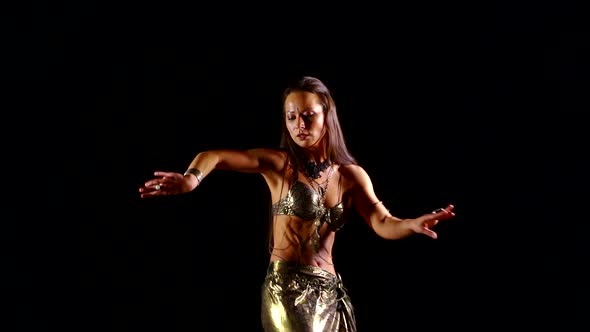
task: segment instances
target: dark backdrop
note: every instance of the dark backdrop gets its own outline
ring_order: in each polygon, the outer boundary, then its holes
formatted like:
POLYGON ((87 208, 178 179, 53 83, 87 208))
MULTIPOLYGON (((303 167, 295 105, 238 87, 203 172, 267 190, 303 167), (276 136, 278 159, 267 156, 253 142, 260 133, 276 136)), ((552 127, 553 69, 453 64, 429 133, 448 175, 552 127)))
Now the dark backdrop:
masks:
POLYGON ((40 111, 32 128, 43 135, 35 161, 52 167, 69 185, 46 194, 51 211, 58 211, 56 221, 31 227, 35 245, 26 248, 40 268, 30 279, 40 316, 31 314, 24 322, 88 331, 139 330, 186 331, 234 330, 259 331, 259 293, 267 262, 268 192, 260 175, 221 172, 210 174, 196 192, 183 196, 141 202, 137 190, 157 169, 183 172, 196 153, 207 149, 279 146, 281 93, 289 79, 308 74, 322 79, 332 91, 350 150, 372 177, 377 194, 397 217, 413 217, 450 203, 455 204, 457 217, 436 227, 440 237, 437 241, 419 236, 396 242, 380 240, 358 217, 345 226, 335 244, 335 261, 354 302, 360 331, 406 331, 438 327, 472 331, 484 328, 562 326, 577 323, 587 298, 585 272, 588 259, 585 121, 590 73, 587 48, 587 24, 577 2, 500 2, 485 4, 395 4, 390 7, 295 5, 291 8, 228 5, 224 8, 164 5, 108 7, 87 4, 69 8, 37 8, 31 13, 35 28, 28 28, 29 41, 18 41, 33 50, 20 56, 26 63, 17 82, 31 84, 38 91, 35 105, 53 106, 52 111, 40 111))

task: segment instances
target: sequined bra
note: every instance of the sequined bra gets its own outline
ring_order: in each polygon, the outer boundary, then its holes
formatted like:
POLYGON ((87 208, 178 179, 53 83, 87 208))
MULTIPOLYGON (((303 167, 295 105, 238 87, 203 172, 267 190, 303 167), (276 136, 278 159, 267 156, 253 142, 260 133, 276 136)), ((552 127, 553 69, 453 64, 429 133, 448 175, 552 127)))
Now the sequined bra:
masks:
POLYGON ((287 195, 272 205, 272 213, 275 215, 285 215, 296 216, 306 221, 314 221, 319 228, 324 222, 328 224, 331 230, 336 231, 340 229, 344 224, 343 213, 344 211, 342 201, 330 208, 326 208, 322 203, 320 194, 312 189, 310 186, 303 182, 296 180, 292 185, 287 195))

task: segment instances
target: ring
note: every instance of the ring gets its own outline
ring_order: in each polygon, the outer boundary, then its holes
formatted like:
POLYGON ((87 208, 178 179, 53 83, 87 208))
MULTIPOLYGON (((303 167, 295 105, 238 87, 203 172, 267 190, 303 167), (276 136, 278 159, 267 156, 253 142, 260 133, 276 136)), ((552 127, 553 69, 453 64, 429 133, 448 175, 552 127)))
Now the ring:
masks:
POLYGON ((431 213, 435 214, 446 210, 442 208, 437 208, 439 209, 436 209, 431 213))
POLYGON ((158 185, 155 185, 154 189, 155 187, 155 190, 160 190, 161 189, 161 185, 160 184, 156 184, 158 185))

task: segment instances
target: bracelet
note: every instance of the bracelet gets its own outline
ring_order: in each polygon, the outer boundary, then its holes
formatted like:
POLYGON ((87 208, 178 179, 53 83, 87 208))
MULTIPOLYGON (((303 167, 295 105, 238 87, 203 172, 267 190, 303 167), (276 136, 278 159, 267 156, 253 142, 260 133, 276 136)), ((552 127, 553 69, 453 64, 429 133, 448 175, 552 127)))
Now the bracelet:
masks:
POLYGON ((188 169, 187 170, 184 174, 184 176, 188 175, 189 174, 193 174, 197 178, 199 185, 203 177, 203 173, 198 169, 196 168, 192 168, 192 167, 188 169))

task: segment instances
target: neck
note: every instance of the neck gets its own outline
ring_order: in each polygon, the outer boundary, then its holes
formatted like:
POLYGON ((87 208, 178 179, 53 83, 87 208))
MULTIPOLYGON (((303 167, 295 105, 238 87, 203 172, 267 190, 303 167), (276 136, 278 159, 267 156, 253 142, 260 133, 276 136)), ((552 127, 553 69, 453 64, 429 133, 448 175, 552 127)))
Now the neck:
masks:
POLYGON ((307 160, 313 161, 317 163, 323 162, 324 160, 328 159, 327 146, 327 142, 325 138, 325 130, 321 138, 311 146, 302 149, 305 156, 307 160))
POLYGON ((318 164, 328 159, 325 149, 321 148, 317 147, 319 148, 309 149, 303 149, 303 154, 304 160, 314 162, 318 164))

